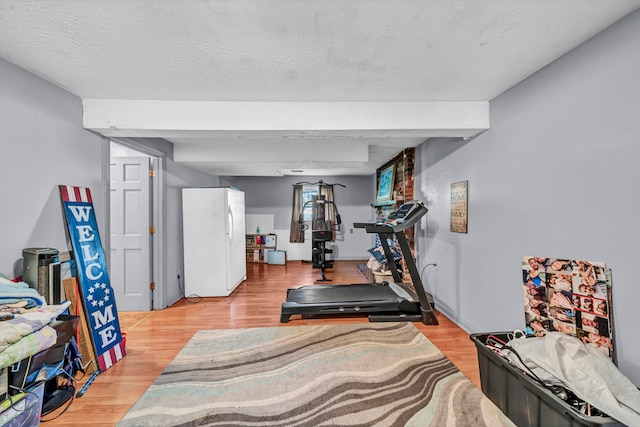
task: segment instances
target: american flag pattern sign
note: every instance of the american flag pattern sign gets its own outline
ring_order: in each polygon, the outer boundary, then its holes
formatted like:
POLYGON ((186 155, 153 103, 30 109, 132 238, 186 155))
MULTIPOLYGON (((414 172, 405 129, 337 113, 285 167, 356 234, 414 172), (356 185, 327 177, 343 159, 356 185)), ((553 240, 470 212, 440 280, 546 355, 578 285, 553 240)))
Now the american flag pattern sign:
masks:
POLYGON ((59 186, 65 216, 77 266, 77 273, 86 316, 99 366, 99 371, 104 371, 113 365, 125 355, 125 347, 120 329, 116 306, 115 295, 110 283, 103 249, 98 229, 90 192, 88 188, 68 186, 59 186))

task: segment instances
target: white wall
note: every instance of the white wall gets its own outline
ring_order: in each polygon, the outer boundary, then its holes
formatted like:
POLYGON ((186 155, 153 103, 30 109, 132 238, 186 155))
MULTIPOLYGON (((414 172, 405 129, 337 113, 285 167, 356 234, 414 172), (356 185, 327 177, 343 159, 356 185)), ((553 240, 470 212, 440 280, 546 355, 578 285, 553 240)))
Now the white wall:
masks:
POLYGON ((640 12, 636 13, 591 40, 491 102, 491 129, 471 141, 431 140, 417 148, 416 193, 427 202, 430 212, 418 231, 419 264, 424 270, 427 263, 437 263, 437 269, 425 269, 425 278, 435 296, 437 308, 470 332, 492 332, 524 327, 521 268, 521 256, 529 255, 604 261, 613 269, 613 308, 615 341, 619 368, 640 386, 640 349, 637 308, 640 304, 640 291, 638 285, 637 243, 640 239, 640 192, 636 186, 640 181, 640 83, 640 12), (465 234, 449 233, 450 184, 462 180, 469 180, 469 233, 465 234))

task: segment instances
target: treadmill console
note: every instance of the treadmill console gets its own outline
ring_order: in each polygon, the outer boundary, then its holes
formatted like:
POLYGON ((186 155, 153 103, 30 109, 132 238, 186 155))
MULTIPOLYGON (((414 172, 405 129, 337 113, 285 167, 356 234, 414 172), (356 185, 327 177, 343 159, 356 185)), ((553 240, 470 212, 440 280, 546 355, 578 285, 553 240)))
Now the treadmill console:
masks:
POLYGON ((404 222, 416 213, 420 211, 420 208, 425 205, 420 201, 410 201, 402 205, 395 211, 390 214, 380 225, 395 226, 404 222))

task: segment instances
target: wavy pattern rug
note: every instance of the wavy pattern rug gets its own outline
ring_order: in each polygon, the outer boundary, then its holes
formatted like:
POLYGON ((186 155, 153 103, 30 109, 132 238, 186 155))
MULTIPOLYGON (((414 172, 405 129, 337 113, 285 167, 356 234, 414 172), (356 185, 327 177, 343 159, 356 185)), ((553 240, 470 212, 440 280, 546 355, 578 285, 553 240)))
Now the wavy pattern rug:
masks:
POLYGON ((118 427, 135 426, 438 426, 509 426, 513 425, 487 397, 472 383, 411 323, 366 323, 343 325, 285 326, 265 328, 198 331, 119 423, 118 427))

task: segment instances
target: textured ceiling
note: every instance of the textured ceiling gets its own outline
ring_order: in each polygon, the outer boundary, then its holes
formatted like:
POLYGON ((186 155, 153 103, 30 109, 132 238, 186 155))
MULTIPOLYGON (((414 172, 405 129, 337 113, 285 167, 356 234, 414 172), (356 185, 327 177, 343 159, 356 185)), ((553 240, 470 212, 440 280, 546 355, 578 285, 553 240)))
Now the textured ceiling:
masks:
POLYGON ((436 136, 471 137, 489 127, 482 125, 487 102, 626 15, 640 8, 640 0, 285 0, 1 0, 0 5, 0 56, 83 98, 86 127, 108 136, 135 137, 145 136, 162 137, 174 143, 176 160, 217 175, 281 175, 300 168, 305 175, 368 174, 403 148, 436 136), (479 119, 468 122, 454 108, 436 119, 433 113, 452 102, 459 103, 479 119), (342 155, 339 148, 348 144, 364 145, 369 156, 363 160, 361 149, 352 159, 342 155), (163 122, 139 109, 139 101, 150 101, 151 111, 161 111, 172 119, 163 122), (257 159, 235 156, 228 148, 245 144, 257 159), (181 151, 192 153, 200 147, 204 153, 197 162, 181 151), (274 150, 291 155, 271 160, 267 153, 274 150), (325 144, 335 155, 331 160, 323 154, 325 144), (407 122, 395 126, 398 110, 407 122), (392 117, 388 122, 370 117, 392 117), (269 105, 279 103, 276 113, 269 105), (332 118, 330 111, 342 112, 332 118))

